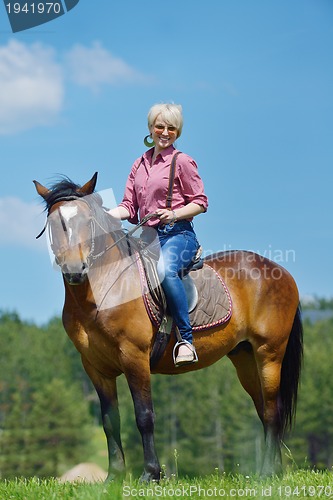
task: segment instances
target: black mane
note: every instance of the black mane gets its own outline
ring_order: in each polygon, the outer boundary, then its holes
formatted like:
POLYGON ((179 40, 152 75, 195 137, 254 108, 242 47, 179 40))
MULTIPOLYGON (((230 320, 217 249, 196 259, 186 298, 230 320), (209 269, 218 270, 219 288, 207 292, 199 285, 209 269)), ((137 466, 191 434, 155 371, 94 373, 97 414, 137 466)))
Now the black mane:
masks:
MULTIPOLYGON (((61 201, 69 201, 81 198, 86 197, 87 195, 79 191, 82 186, 75 184, 72 180, 65 176, 61 176, 59 180, 51 185, 49 189, 49 193, 44 198, 46 205, 46 210, 49 211, 54 204, 61 201)), ((93 194, 88 195, 87 203, 91 206, 95 203, 101 207, 103 202, 100 195, 94 191, 93 194)))
POLYGON ((48 211, 57 201, 71 200, 84 197, 85 195, 78 190, 82 187, 80 185, 76 184, 70 179, 68 177, 62 176, 59 180, 51 185, 49 189, 49 193, 45 196, 46 208, 48 211))

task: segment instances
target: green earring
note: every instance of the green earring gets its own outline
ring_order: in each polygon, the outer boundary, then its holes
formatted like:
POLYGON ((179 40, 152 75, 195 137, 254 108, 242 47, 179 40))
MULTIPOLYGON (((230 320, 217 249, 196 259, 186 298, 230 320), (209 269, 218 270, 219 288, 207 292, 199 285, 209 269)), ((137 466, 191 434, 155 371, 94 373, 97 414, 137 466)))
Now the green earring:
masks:
POLYGON ((150 142, 149 143, 148 138, 152 138, 150 137, 152 136, 148 135, 144 138, 144 145, 148 148, 154 147, 155 145, 155 144, 153 140, 150 142))

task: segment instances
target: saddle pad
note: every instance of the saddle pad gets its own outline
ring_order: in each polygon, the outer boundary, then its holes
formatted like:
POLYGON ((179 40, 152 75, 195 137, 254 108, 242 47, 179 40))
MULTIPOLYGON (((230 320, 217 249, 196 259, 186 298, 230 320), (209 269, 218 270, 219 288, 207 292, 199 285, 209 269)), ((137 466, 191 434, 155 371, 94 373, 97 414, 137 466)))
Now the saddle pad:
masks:
MULTIPOLYGON (((204 264, 202 269, 189 272, 198 292, 198 302, 194 309, 190 312, 190 319, 193 331, 200 331, 215 327, 224 323, 230 319, 232 312, 232 304, 230 294, 222 278, 218 275, 216 271, 208 265, 204 264)), ((164 312, 161 304, 158 304, 153 300, 149 291, 144 269, 140 259, 137 259, 140 275, 142 292, 147 312, 153 324, 159 328, 161 324, 164 312)))

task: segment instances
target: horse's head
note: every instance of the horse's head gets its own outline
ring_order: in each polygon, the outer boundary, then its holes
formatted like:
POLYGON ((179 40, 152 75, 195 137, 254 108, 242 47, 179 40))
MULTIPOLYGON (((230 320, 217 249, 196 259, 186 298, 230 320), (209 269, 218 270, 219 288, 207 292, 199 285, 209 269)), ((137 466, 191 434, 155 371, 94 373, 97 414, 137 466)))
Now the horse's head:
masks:
POLYGON ((97 172, 89 181, 81 187, 75 184, 68 179, 63 179, 49 189, 33 180, 38 193, 45 201, 48 214, 47 225, 51 248, 54 254, 56 262, 60 267, 66 281, 71 285, 84 283, 91 264, 95 246, 96 220, 95 214, 96 210, 95 206, 98 205, 102 212, 102 201, 98 194, 93 194, 97 179, 97 172))

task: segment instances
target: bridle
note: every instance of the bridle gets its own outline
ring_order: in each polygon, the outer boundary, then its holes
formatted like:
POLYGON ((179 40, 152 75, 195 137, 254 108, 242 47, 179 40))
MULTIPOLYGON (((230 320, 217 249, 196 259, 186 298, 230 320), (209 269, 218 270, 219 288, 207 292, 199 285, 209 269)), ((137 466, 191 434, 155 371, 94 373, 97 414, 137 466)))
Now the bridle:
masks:
MULTIPOLYGON (((148 221, 153 218, 157 218, 159 216, 155 213, 151 213, 146 216, 132 229, 125 232, 122 228, 121 232, 124 233, 120 238, 116 239, 114 231, 109 231, 102 226, 93 214, 90 219, 91 241, 90 251, 86 259, 88 267, 92 266, 94 262, 110 250, 119 245, 122 241, 126 239, 130 248, 129 237, 133 235, 136 231, 148 221), (112 244, 106 246, 103 250, 98 253, 95 253, 96 228, 99 227, 105 235, 113 233, 114 241, 112 244)), ((90 208, 90 212, 94 212, 91 206, 83 197, 77 196, 58 197, 48 208, 48 215, 49 217, 52 206, 56 203, 64 201, 82 201, 90 208)), ((40 238, 46 230, 48 226, 48 220, 47 218, 43 229, 36 237, 36 239, 40 238)), ((60 211, 60 218, 64 231, 67 232, 67 229, 60 211)))

